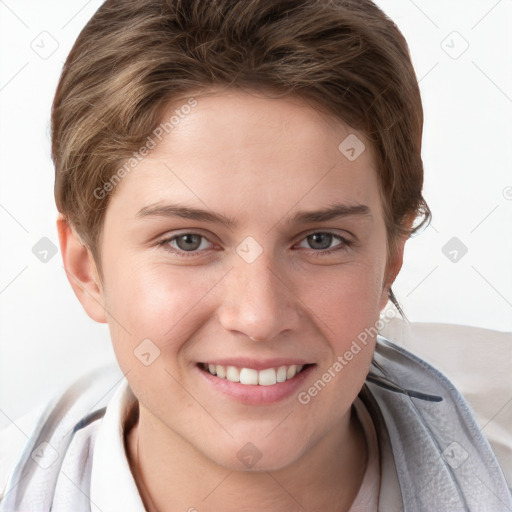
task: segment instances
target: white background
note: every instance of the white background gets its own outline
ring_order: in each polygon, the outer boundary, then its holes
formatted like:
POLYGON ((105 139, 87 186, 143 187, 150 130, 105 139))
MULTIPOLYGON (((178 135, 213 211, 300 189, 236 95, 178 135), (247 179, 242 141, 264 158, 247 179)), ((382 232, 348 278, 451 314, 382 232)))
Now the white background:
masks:
MULTIPOLYGON (((394 286, 395 292, 410 321, 462 324, 512 332, 512 30, 512 0, 378 0, 378 4, 396 22, 408 41, 423 96, 425 116, 423 155, 425 170, 425 196, 433 212, 432 226, 407 243, 403 269, 394 286), (455 236, 469 249, 455 264, 441 250, 455 236)), ((0 0, 0 37, 2 52, 0 71, 1 174, 0 205, 0 427, 52 396, 88 369, 114 360, 107 326, 93 322, 82 309, 65 276, 59 252, 45 264, 32 253, 32 247, 44 236, 58 246, 49 132, 50 110, 61 67, 78 33, 100 5, 101 0, 54 0, 50 1, 0 0), (55 53, 44 55, 56 46, 55 53)))

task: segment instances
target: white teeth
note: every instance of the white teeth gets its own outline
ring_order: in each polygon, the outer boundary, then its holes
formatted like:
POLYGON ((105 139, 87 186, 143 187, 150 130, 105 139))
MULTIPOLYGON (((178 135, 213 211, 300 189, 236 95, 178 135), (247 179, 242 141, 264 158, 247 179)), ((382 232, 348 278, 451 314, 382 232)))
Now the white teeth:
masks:
POLYGON ((228 366, 226 372, 226 379, 232 382, 239 382, 240 380, 240 370, 237 368, 233 366, 228 366))
POLYGON ((263 370, 259 371, 258 376, 258 384, 266 386, 276 384, 277 378, 276 374, 276 370, 273 368, 263 370))
POLYGON ((287 366, 282 366, 278 368, 278 369, 276 377, 277 382, 282 382, 286 381, 287 366))
POLYGON ((257 385, 268 386, 283 382, 287 380, 291 379, 303 369, 303 365, 299 365, 281 366, 277 368, 268 368, 260 371, 248 368, 238 368, 234 366, 226 366, 211 364, 204 364, 205 371, 208 370, 210 374, 215 375, 220 378, 226 379, 232 382, 239 382, 245 385, 257 385))
POLYGON ((257 385, 258 383, 258 371, 253 369, 243 368, 240 371, 240 382, 241 384, 252 385, 257 385))
POLYGON ((287 379, 290 379, 294 377, 297 372, 297 367, 296 365, 292 365, 287 368, 287 379))

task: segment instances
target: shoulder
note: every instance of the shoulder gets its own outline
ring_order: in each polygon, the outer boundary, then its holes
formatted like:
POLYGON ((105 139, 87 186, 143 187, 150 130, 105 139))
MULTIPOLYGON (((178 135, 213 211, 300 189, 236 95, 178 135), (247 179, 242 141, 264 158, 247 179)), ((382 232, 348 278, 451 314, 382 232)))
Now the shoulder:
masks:
POLYGON ((0 430, 0 499, 5 495, 8 479, 22 455, 25 446, 39 419, 46 405, 40 405, 19 418, 17 418, 8 425, 0 430))
POLYGON ((397 318, 387 323, 383 331, 384 336, 438 370, 462 396, 475 419, 479 428, 490 444, 503 470, 509 486, 512 488, 512 408, 509 402, 512 392, 512 333, 463 325, 432 323, 405 322, 397 318))
POLYGON ((461 501, 475 504, 501 502, 512 504, 512 498, 502 469, 471 409, 461 393, 445 375, 423 359, 379 335, 370 372, 367 379, 367 387, 377 406, 383 420, 384 429, 390 444, 405 502, 415 504, 422 511, 423 501, 435 499, 438 507, 459 505, 461 501), (474 491, 475 486, 481 488, 479 497, 474 491))
POLYGON ((29 495, 38 496, 38 504, 42 499, 45 505, 52 495, 59 476, 59 470, 67 455, 69 448, 73 450, 73 458, 77 457, 77 447, 70 444, 78 435, 86 445, 89 441, 82 439, 85 429, 90 438, 92 430, 85 428, 104 415, 106 407, 124 377, 117 366, 109 365, 97 369, 83 376, 73 383, 62 393, 13 422, 0 432, 0 496, 5 498, 1 501, 8 511, 13 503, 18 503, 29 495))

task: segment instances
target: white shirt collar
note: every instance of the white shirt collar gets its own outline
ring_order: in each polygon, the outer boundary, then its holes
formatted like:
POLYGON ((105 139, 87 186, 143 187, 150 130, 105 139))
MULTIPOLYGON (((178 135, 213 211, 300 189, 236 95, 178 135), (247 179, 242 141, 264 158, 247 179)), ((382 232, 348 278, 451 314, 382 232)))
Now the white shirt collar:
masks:
POLYGON ((137 399, 133 394, 126 379, 123 380, 108 405, 96 438, 92 464, 90 497, 92 512, 140 512, 146 511, 130 469, 124 442, 124 430, 128 415, 137 399))

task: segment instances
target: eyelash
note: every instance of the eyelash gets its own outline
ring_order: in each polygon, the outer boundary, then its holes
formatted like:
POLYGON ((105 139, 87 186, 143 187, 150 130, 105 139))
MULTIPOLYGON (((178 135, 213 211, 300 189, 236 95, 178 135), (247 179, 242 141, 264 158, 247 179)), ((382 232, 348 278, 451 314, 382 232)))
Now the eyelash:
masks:
MULTIPOLYGON (((353 246, 354 242, 350 241, 338 234, 328 231, 318 231, 307 234, 301 241, 306 239, 311 236, 317 234, 323 234, 330 235, 341 243, 330 249, 321 250, 309 249, 313 253, 314 257, 321 257, 345 250, 353 246)), ((197 250, 193 251, 183 251, 175 248, 171 248, 169 244, 180 237, 187 235, 196 235, 204 239, 208 240, 205 236, 198 233, 190 232, 184 232, 162 240, 157 245, 162 247, 167 251, 182 257, 193 257, 202 252, 197 250)))

